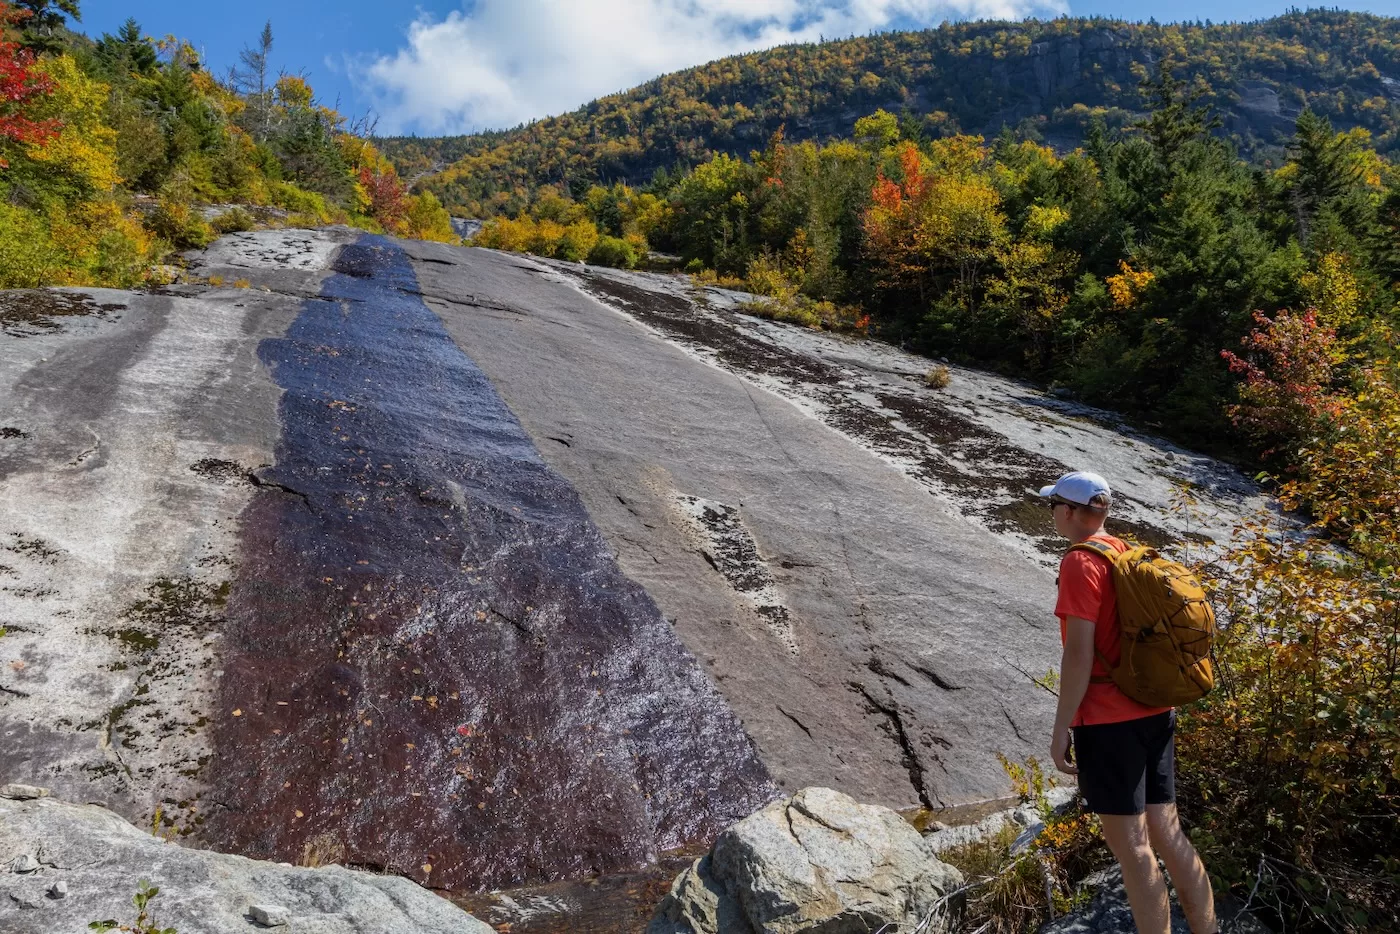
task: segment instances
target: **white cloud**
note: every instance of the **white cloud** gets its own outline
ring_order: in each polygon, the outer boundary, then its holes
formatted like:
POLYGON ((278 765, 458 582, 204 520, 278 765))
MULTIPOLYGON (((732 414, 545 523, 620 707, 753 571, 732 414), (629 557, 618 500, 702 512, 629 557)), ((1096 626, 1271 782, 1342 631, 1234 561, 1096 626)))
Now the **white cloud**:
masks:
POLYGON ((380 114, 379 132, 453 133, 488 127, 507 127, 538 117, 569 111, 600 95, 629 88, 658 75, 732 54, 790 42, 857 35, 903 23, 936 24, 946 19, 991 18, 1019 19, 1033 12, 1064 12, 1065 0, 476 0, 441 20, 424 13, 409 29, 404 48, 354 69, 380 114))

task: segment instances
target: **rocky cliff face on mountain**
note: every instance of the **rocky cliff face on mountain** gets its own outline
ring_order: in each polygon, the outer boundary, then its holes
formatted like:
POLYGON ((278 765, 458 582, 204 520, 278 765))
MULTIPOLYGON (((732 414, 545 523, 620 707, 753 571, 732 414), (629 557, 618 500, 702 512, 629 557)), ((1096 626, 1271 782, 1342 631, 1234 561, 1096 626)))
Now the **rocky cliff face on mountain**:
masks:
POLYGON ((1292 136, 1296 116, 1308 106, 1340 129, 1365 128, 1381 152, 1392 152, 1400 138, 1400 62, 1395 55, 1400 19, 1322 9, 1299 11, 1251 23, 1133 23, 1100 18, 950 23, 923 31, 879 33, 748 53, 689 68, 516 129, 444 138, 395 138, 382 141, 385 153, 459 214, 480 217, 527 208, 531 190, 562 183, 581 199, 589 184, 648 184, 656 171, 698 165, 718 152, 744 158, 781 132, 787 141, 850 138, 856 120, 881 109, 902 117, 905 131, 935 137, 958 132, 996 137, 1004 128, 1032 136, 1066 152, 1082 144, 1095 117, 1112 130, 1131 125, 1149 106, 1139 90, 1140 79, 1167 61, 1223 117, 1219 132, 1233 137, 1245 155, 1275 158, 1292 136))
MULTIPOLYGON (((1255 494, 1234 472, 1024 385, 959 369, 943 391, 923 384, 924 363, 889 347, 846 340, 739 315, 732 292, 693 290, 685 279, 606 271, 335 230, 239 233, 192 257, 181 284, 150 293, 65 290, 0 294, 0 713, 0 780, 46 786, 66 801, 99 803, 175 842, 291 864, 366 867, 456 894, 631 872, 672 853, 702 853, 725 827, 800 787, 819 785, 894 808, 955 812, 1009 793, 998 758, 1041 754, 1054 700, 1031 681, 1057 658, 1051 521, 1029 492, 1068 467, 1095 466, 1121 490, 1121 529, 1162 545, 1225 534, 1255 494), (1189 512, 1170 508, 1175 482, 1194 483, 1199 501, 1189 512)), ((17 929, 48 932, 42 902, 17 929)))

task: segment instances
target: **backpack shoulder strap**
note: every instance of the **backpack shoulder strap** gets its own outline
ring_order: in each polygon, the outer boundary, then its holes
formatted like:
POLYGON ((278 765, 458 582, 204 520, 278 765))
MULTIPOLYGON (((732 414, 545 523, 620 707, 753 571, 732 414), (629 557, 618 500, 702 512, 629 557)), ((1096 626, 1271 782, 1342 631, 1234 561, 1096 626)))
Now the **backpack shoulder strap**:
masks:
POLYGON ((1088 539, 1070 546, 1067 552, 1083 551, 1100 555, 1112 564, 1116 564, 1116 560, 1119 554, 1116 549, 1104 542, 1092 539, 1088 539))
MULTIPOLYGON (((1108 561, 1110 567, 1116 569, 1119 552, 1111 546, 1104 542, 1091 539, 1070 546, 1067 553, 1077 551, 1082 551, 1095 554, 1108 561)), ((1112 665, 1095 645, 1095 655, 1100 664, 1107 670, 1112 671, 1112 665)), ((1091 677, 1091 683, 1112 683, 1112 677, 1091 677)))

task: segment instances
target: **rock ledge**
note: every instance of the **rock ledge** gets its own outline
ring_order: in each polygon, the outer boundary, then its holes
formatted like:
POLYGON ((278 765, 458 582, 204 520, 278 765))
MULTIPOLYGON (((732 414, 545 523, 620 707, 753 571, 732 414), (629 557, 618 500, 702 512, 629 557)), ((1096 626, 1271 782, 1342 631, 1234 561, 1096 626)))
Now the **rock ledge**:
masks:
POLYGON ((218 934, 265 930, 268 923, 277 924, 276 930, 299 934, 491 934, 492 929, 445 900, 403 878, 353 871, 335 865, 311 870, 181 847, 139 831, 115 814, 97 806, 70 804, 48 796, 24 800, 0 799, 0 859, 10 871, 0 871, 0 927, 8 934, 49 934, 86 929, 90 921, 114 919, 130 924, 134 912, 130 899, 143 878, 161 890, 150 906, 159 924, 186 934, 218 934), (284 914, 269 918, 271 904, 284 914))

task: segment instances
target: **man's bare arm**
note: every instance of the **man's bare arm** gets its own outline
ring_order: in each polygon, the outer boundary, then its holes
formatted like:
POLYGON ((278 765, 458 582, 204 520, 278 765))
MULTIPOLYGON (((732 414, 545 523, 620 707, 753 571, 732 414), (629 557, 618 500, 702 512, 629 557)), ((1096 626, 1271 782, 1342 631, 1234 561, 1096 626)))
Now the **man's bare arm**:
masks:
POLYGON ((1066 636, 1062 656, 1058 705, 1051 745, 1051 756, 1059 770, 1068 774, 1077 774, 1077 768, 1068 762, 1069 732, 1076 713, 1089 685, 1094 655, 1094 642, 1095 624, 1087 619, 1069 616, 1066 625, 1066 636))

